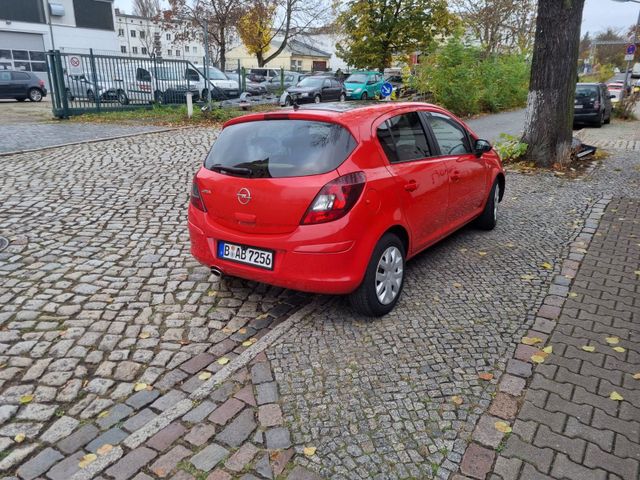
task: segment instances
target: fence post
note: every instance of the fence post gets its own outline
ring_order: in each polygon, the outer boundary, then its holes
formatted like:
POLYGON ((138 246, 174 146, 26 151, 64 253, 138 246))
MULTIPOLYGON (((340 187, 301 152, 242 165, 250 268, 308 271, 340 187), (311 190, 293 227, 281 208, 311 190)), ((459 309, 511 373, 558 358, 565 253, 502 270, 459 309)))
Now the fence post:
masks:
POLYGON ((90 62, 92 73, 92 79, 94 90, 94 94, 96 105, 96 110, 100 113, 100 91, 97 78, 95 58, 93 53, 93 49, 90 49, 90 62))
POLYGON ((238 59, 237 62, 238 79, 239 91, 240 94, 244 92, 244 89, 241 74, 241 66, 240 59, 238 59))
POLYGON ((61 58, 61 54, 59 50, 55 50, 53 53, 54 75, 55 89, 57 92, 58 105, 62 105, 62 118, 69 118, 69 107, 64 80, 64 76, 61 58))
POLYGON ((281 67, 280 70, 280 84, 281 90, 284 90, 284 67, 281 67))
POLYGON ((240 71, 241 73, 242 91, 245 92, 246 90, 246 71, 245 67, 241 67, 240 71))
POLYGON ((156 57, 155 52, 152 58, 153 62, 153 77, 155 85, 154 91, 152 93, 152 97, 154 101, 154 103, 160 103, 161 98, 156 98, 156 93, 159 89, 158 88, 157 70, 156 57))

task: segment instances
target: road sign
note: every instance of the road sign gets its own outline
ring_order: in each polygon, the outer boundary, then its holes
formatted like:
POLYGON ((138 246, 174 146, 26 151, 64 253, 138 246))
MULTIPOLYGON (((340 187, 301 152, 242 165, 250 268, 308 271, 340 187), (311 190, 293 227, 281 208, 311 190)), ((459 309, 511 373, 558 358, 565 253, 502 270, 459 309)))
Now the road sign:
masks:
POLYGON ((626 56, 631 55, 631 56, 635 55, 636 51, 636 45, 634 44, 628 44, 626 48, 626 56))
POLYGON ((393 87, 391 83, 385 82, 381 87, 381 93, 382 97, 387 97, 391 96, 393 89, 393 87))
POLYGON ((81 57, 77 55, 69 55, 68 58, 68 74, 73 75, 79 75, 83 73, 81 57))
POLYGON ((624 60, 629 62, 634 60, 634 54, 627 54, 626 56, 625 54, 624 60))

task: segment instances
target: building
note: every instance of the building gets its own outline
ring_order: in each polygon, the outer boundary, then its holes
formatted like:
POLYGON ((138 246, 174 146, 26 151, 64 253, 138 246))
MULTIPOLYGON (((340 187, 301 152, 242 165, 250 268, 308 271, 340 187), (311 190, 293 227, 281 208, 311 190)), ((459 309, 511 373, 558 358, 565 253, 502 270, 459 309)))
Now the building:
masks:
POLYGON ((115 20, 112 0, 0 0, 0 69, 13 69, 31 71, 47 82, 45 51, 57 49, 63 52, 73 52, 82 53, 92 49, 98 53, 105 51, 113 51, 117 49, 117 40, 114 31, 115 20))
MULTIPOLYGON (((328 70, 331 68, 331 53, 325 51, 305 41, 305 36, 300 39, 290 39, 281 53, 275 58, 269 62, 265 66, 271 68, 282 68, 286 70, 291 70, 307 72, 315 71, 328 70)), ((244 45, 239 45, 227 51, 227 64, 228 68, 236 68, 238 61, 240 61, 240 66, 247 68, 257 68, 258 66, 255 55, 250 54, 244 45)), ((270 51, 265 52, 267 56, 279 48, 281 44, 281 40, 275 39, 271 43, 270 51)))
POLYGON ((149 57, 154 54, 167 59, 191 61, 189 62, 202 65, 205 52, 204 45, 200 38, 190 41, 181 41, 176 38, 177 29, 173 28, 176 24, 170 26, 160 21, 123 13, 116 9, 116 24, 115 28, 118 45, 117 49, 119 54, 135 57, 149 57))

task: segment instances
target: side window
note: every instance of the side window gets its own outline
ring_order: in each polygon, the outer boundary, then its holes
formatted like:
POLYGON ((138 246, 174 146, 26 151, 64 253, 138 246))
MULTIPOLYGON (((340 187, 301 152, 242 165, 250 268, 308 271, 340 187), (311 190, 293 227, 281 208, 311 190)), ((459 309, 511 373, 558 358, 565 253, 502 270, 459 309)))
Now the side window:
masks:
POLYGON ((332 79, 331 82, 332 87, 336 88, 340 88, 341 86, 340 82, 336 80, 332 79))
POLYGON ((136 76, 136 80, 141 81, 150 82, 151 78, 150 73, 146 70, 142 68, 138 68, 137 71, 136 76))
POLYGON ((472 153, 467 133, 460 125, 448 116, 436 113, 430 113, 427 118, 439 146, 442 155, 460 155, 472 153))
POLYGON ((11 76, 10 72, 0 72, 0 81, 9 81, 11 80, 11 76))
POLYGON ((331 83, 329 79, 325 79, 323 83, 323 87, 331 87, 331 83))
POLYGON ((406 114, 396 116, 386 121, 378 127, 377 135, 382 147, 390 162, 394 163, 421 159, 431 156, 425 134, 420 121, 419 115, 415 112, 411 112, 406 114))
POLYGON ((29 78, 30 78, 28 74, 20 72, 11 72, 11 73, 13 80, 29 80, 29 78))

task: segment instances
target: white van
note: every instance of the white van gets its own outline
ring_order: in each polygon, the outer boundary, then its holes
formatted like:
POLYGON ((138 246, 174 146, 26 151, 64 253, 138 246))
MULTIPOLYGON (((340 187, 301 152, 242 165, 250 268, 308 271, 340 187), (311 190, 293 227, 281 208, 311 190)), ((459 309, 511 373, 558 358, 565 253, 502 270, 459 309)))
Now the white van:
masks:
POLYGON ((197 101, 199 97, 199 91, 195 82, 191 82, 184 78, 183 69, 183 64, 177 64, 165 63, 161 65, 155 65, 151 62, 132 62, 122 66, 121 71, 122 76, 120 80, 129 100, 136 103, 144 102, 171 103, 186 103, 186 94, 189 90, 193 96, 193 101, 197 101))
POLYGON ((640 63, 635 63, 633 67, 633 69, 631 75, 632 78, 640 78, 640 63))
MULTIPOLYGON (((209 81, 218 89, 220 94, 212 89, 211 96, 213 100, 222 100, 228 98, 234 98, 239 96, 240 92, 238 81, 228 79, 224 73, 215 67, 211 66, 208 71, 209 81)), ((193 68, 187 67, 185 71, 185 77, 191 84, 196 85, 202 99, 205 100, 209 89, 203 76, 198 71, 193 68)), ((203 68, 202 72, 205 73, 203 68)))

